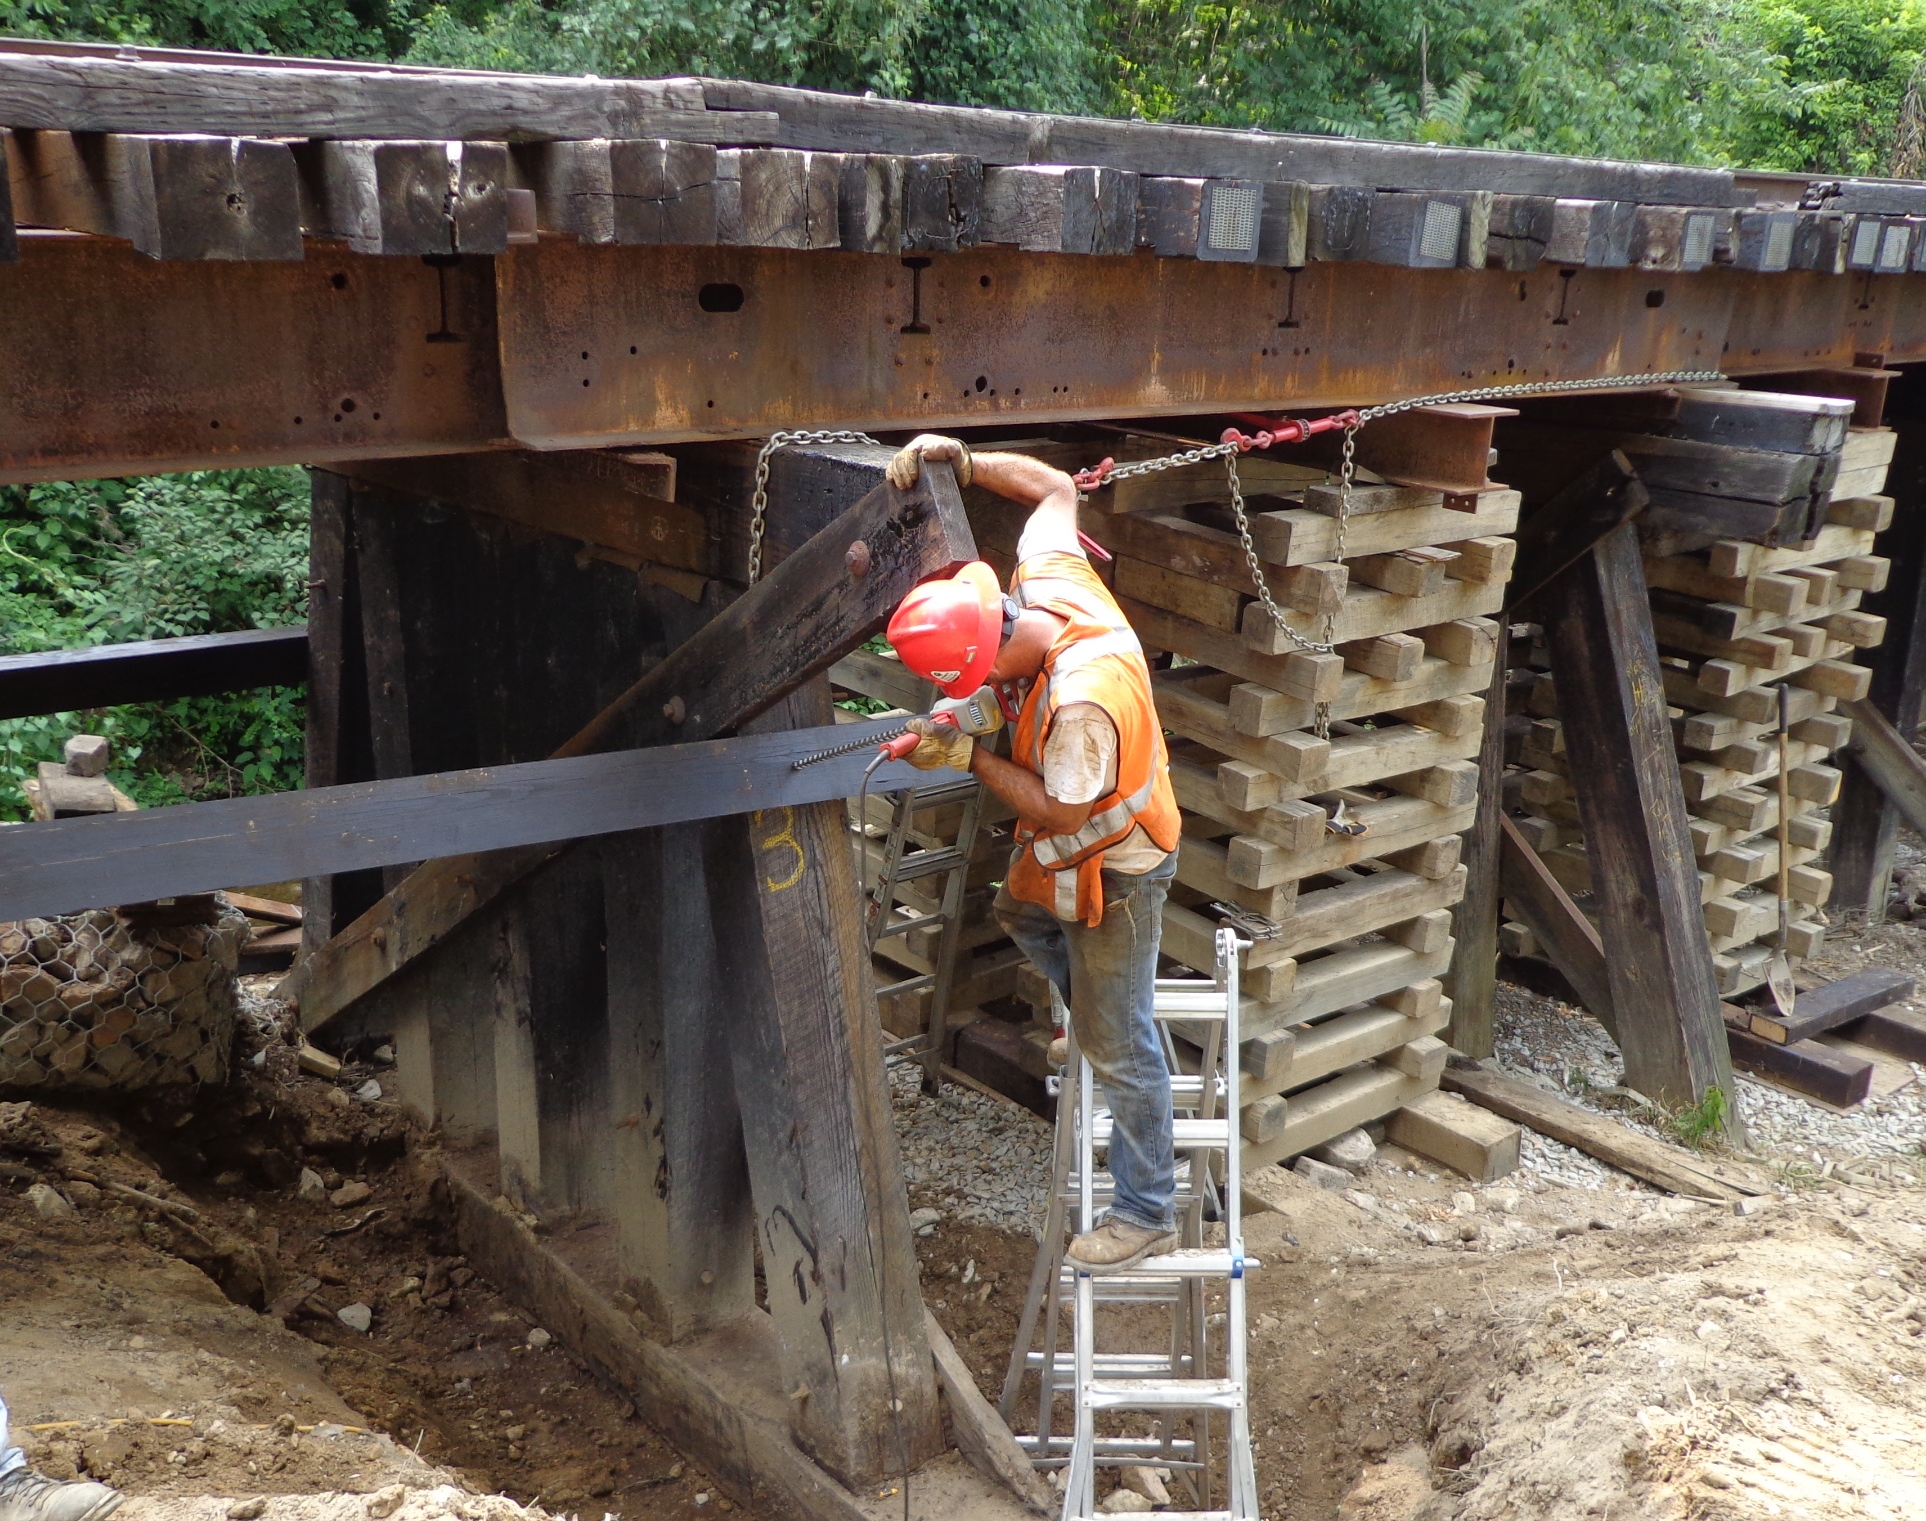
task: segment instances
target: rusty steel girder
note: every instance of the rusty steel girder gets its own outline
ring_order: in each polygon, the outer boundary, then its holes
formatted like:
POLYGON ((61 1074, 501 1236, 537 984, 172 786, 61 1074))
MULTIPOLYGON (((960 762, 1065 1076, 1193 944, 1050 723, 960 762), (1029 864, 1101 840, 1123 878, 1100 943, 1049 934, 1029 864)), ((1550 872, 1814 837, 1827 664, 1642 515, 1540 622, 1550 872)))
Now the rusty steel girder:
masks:
POLYGON ((1364 403, 1474 386, 1717 367, 1733 302, 1730 284, 1690 275, 1546 268, 1526 274, 1318 263, 1299 271, 1175 259, 1048 256, 994 248, 917 258, 737 248, 606 247, 547 241, 498 260, 504 385, 511 431, 539 449, 755 435, 786 427, 920 428, 1364 403))
POLYGON ((20 263, 0 270, 0 483, 228 466, 757 436, 784 427, 907 429, 1359 404, 1475 386, 1720 368, 1750 374, 1851 364, 1857 354, 1926 360, 1926 278, 1542 268, 1525 274, 1330 263, 1294 270, 1178 259, 1044 255, 997 248, 913 257, 739 248, 585 246, 555 237, 497 258, 442 263, 360 256, 312 242, 302 263, 157 263, 108 238, 28 234, 20 263))
POLYGON ((508 442, 500 392, 492 268, 486 257, 433 266, 420 259, 363 257, 311 243, 303 263, 156 261, 115 240, 55 235, 22 236, 21 261, 0 267, 0 479, 13 482, 486 449, 508 442))

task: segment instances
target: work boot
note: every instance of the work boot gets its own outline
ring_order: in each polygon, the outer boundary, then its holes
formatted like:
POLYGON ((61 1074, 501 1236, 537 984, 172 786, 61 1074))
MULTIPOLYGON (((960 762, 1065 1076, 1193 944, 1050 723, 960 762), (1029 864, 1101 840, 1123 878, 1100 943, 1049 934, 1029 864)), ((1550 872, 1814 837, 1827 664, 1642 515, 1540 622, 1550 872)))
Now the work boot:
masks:
POLYGON ((123 1504, 125 1497, 108 1486, 94 1482, 57 1482, 23 1466, 0 1476, 0 1521, 103 1521, 123 1504))
POLYGON ((1176 1232, 1169 1230, 1154 1230, 1112 1218, 1093 1230, 1074 1238, 1067 1250, 1066 1257, 1078 1270, 1095 1275, 1121 1272, 1135 1266, 1146 1258, 1174 1248, 1177 1242, 1176 1232))
POLYGON ((1067 1065, 1068 1053, 1068 1042, 1066 1036, 1057 1036, 1050 1041, 1046 1049, 1046 1060, 1050 1066, 1060 1069, 1067 1065))

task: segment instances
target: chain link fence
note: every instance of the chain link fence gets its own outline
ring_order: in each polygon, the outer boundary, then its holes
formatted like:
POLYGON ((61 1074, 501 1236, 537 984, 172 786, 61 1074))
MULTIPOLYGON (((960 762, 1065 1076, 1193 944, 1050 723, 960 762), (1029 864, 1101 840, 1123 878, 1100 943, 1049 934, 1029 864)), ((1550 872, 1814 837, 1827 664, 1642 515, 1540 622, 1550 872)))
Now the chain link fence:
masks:
POLYGON ((237 1011, 236 966, 249 932, 245 916, 216 895, 179 909, 100 910, 0 924, 0 1089, 79 1090, 129 1092, 157 1085, 218 1084, 226 1079, 237 1011))

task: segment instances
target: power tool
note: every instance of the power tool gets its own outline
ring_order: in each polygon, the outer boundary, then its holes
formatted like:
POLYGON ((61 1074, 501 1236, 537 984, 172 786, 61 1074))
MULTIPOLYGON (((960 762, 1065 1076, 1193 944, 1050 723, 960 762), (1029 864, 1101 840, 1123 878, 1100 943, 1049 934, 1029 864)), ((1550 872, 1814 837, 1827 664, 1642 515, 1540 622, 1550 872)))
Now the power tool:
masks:
MULTIPOLYGON (((1006 713, 994 689, 987 685, 966 697, 942 699, 925 717, 932 723, 975 737, 995 733, 1005 725, 1006 713)), ((905 759, 917 746, 921 738, 905 727, 881 735, 877 762, 905 759)), ((877 737, 870 737, 806 755, 793 762, 793 768, 798 770, 821 761, 852 753, 879 742, 877 737)))

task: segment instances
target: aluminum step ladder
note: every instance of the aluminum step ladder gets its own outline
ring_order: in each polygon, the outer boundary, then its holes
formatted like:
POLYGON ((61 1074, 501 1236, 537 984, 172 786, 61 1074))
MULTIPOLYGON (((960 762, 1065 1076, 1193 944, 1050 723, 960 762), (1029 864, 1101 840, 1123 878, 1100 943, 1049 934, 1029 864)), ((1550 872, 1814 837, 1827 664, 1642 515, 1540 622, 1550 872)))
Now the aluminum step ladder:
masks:
MULTIPOLYGON (((1258 1521, 1258 1500, 1249 1428, 1244 1274, 1261 1265, 1244 1254, 1241 1227, 1241 1137, 1239 1131, 1238 951, 1248 945, 1226 927, 1216 934, 1214 979, 1157 979, 1154 1004, 1171 1076, 1177 1170, 1179 1246, 1124 1273, 1095 1276, 1077 1271, 1064 1255, 1067 1222, 1074 1220, 1077 1234, 1093 1228, 1115 1185, 1096 1160, 1111 1138, 1112 1122, 1093 1074, 1070 1037, 1066 1067, 1059 1081, 1052 1201, 1000 1402, 1012 1426, 1026 1375, 1039 1381, 1036 1430, 1017 1439, 1040 1469, 1062 1469, 1063 1521, 1086 1521, 1096 1515, 1095 1468, 1143 1464, 1169 1469, 1186 1493, 1189 1508, 1161 1513, 1182 1521, 1258 1521), (1170 1309, 1169 1336, 1155 1349, 1098 1351, 1098 1307, 1154 1305, 1170 1309), (1098 1416, 1113 1411, 1152 1415, 1146 1435, 1098 1434, 1098 1416), (1173 1022, 1202 1037, 1202 1055, 1197 1074, 1182 1073, 1171 1032, 1173 1022), (1222 1354, 1212 1352, 1208 1292, 1221 1284, 1225 1297, 1222 1354), (1076 1413, 1070 1434, 1052 1429, 1058 1396, 1069 1395, 1076 1413), (1222 1218, 1224 1246, 1205 1247, 1203 1229, 1210 1214, 1222 1218), (1220 1460, 1212 1461, 1211 1416, 1227 1416, 1220 1460), (1223 1472, 1226 1509, 1210 1508, 1216 1472, 1223 1472), (1060 1349, 1060 1316, 1069 1310, 1071 1349, 1060 1349)), ((1061 1024, 1068 1025, 1054 988, 1051 1002, 1061 1024)))
MULTIPOLYGON (((866 944, 872 952, 882 939, 940 926, 930 972, 913 975, 877 988, 878 999, 930 990, 925 1027, 919 1034, 885 1042, 884 1058, 914 1057, 923 1069, 922 1090, 933 1095, 940 1089, 943 1044, 961 933, 966 890, 982 806, 982 788, 976 780, 969 779, 890 793, 893 809, 877 881, 869 893, 865 919, 866 944), (924 846, 913 841, 911 825, 915 814, 960 802, 962 808, 955 836, 949 845, 924 846), (943 879, 933 912, 900 915, 897 894, 903 885, 939 876, 943 879)), ((858 828, 867 832, 868 819, 857 819, 858 828)))

